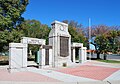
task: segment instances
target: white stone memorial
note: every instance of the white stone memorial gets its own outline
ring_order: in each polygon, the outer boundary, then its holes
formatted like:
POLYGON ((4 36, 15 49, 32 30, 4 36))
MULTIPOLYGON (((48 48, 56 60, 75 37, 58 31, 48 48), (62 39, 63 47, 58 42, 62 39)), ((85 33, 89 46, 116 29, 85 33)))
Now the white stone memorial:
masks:
POLYGON ((40 54, 39 57, 40 55, 39 59, 40 57, 39 68, 41 66, 45 66, 45 49, 43 49, 43 45, 45 45, 46 41, 45 39, 32 38, 28 37, 23 37, 21 41, 21 43, 26 44, 27 44, 28 47, 28 44, 35 44, 40 46, 39 52, 40 50, 40 54))
POLYGON ((23 37, 21 41, 21 43, 10 43, 9 46, 9 64, 10 72, 13 72, 22 70, 27 68, 27 57, 28 51, 27 53, 28 44, 36 44, 40 46, 39 53, 39 54, 40 57, 37 58, 40 58, 39 62, 39 67, 49 66, 50 67, 56 67, 63 66, 65 63, 68 66, 75 62, 75 49, 76 47, 79 48, 79 62, 82 63, 86 62, 86 47, 83 47, 83 43, 73 43, 71 46, 71 36, 68 31, 68 24, 62 22, 56 21, 55 21, 51 24, 52 26, 52 28, 49 34, 49 45, 45 45, 46 43, 45 39, 31 38, 27 37, 23 37))
POLYGON ((79 62, 82 63, 86 62, 87 61, 86 50, 88 48, 84 47, 81 47, 79 50, 79 62))
POLYGON ((68 64, 66 65, 70 64, 71 60, 71 36, 68 31, 68 24, 62 23, 64 22, 55 21, 50 25, 52 25, 52 29, 49 34, 49 45, 53 46, 53 57, 52 58, 53 64, 51 64, 55 67, 64 65, 62 64, 64 63, 68 64))
POLYGON ((86 53, 86 47, 83 47, 83 43, 74 43, 76 42, 72 43, 72 51, 71 49, 72 55, 72 60, 74 64, 76 62, 75 57, 75 50, 76 52, 75 48, 79 48, 79 55, 78 53, 79 57, 79 63, 83 63, 86 62, 87 59, 86 56, 87 58, 86 53))
POLYGON ((45 39, 32 38, 28 37, 22 37, 21 43, 26 44, 34 44, 41 45, 45 45, 45 41, 46 43, 45 39))

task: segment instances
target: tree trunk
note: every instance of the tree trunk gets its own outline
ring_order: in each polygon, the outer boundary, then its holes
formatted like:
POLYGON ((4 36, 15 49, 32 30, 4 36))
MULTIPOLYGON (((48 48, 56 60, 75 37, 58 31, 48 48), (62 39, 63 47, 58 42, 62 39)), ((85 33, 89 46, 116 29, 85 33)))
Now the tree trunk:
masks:
POLYGON ((97 52, 97 59, 100 59, 100 52, 97 52))
POLYGON ((104 60, 107 60, 107 54, 104 54, 104 60))

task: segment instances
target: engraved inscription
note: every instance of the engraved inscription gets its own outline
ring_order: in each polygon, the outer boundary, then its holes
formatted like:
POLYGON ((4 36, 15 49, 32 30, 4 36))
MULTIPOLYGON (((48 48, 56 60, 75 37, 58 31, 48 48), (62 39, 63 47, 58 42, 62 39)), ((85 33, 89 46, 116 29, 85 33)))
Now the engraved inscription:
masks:
POLYGON ((65 57, 67 57, 69 54, 69 37, 66 37, 60 36, 60 56, 65 57))

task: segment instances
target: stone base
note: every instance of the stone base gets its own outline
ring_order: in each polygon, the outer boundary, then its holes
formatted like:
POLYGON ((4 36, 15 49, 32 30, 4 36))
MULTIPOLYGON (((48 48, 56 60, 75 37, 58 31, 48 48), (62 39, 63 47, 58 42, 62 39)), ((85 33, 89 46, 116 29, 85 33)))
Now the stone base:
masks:
POLYGON ((10 69, 9 67, 8 72, 11 73, 18 72, 27 71, 27 67, 25 68, 12 68, 10 69))
POLYGON ((55 67, 65 67, 69 66, 72 62, 69 60, 65 61, 67 60, 62 60, 58 62, 55 62, 55 67))
POLYGON ((48 68, 53 68, 53 66, 51 65, 43 65, 38 67, 39 69, 48 68))

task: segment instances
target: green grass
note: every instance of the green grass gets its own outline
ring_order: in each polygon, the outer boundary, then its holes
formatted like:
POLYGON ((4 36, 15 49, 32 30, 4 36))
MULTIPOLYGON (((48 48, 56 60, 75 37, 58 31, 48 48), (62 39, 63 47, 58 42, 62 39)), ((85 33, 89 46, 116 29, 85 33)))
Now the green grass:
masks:
POLYGON ((108 63, 120 63, 120 61, 112 60, 99 60, 97 61, 108 63))

